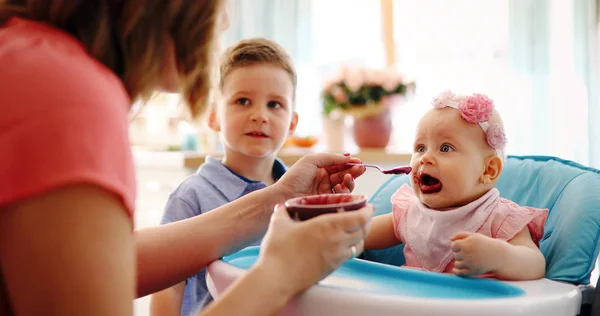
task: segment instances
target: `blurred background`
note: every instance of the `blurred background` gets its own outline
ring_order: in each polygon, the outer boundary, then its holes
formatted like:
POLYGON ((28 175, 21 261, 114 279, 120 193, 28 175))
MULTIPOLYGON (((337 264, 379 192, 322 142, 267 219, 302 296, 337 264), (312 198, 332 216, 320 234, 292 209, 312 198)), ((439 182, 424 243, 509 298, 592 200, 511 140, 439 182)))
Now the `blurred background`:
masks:
MULTIPOLYGON (((492 98, 503 116, 508 138, 507 151, 509 155, 551 155, 600 168, 600 107, 598 101, 598 28, 599 14, 597 0, 269 0, 228 0, 232 26, 222 37, 223 48, 245 38, 260 36, 272 39, 284 46, 293 58, 298 72, 297 108, 300 117, 297 132, 279 155, 289 165, 306 153, 324 150, 337 151, 344 150, 359 155, 366 162, 391 166, 403 164, 409 160, 417 118, 431 107, 430 102, 436 95, 447 89, 466 94, 483 93, 492 98), (346 65, 370 68, 392 68, 415 83, 414 92, 394 105, 390 113, 393 124, 389 142, 382 148, 365 148, 357 145, 353 137, 353 117, 338 118, 335 126, 327 125, 333 118, 323 113, 322 88, 327 79, 346 65), (326 142, 329 136, 338 139, 336 149, 326 142)), ((201 122, 187 123, 178 94, 159 94, 148 104, 136 107, 131 126, 131 137, 138 169, 139 194, 135 228, 157 225, 168 195, 183 179, 195 170, 207 154, 219 156, 221 149, 218 137, 201 122)), ((386 176, 369 171, 357 184, 357 192, 369 195, 386 180, 386 176)), ((135 301, 137 315, 147 315, 147 297, 135 301)))

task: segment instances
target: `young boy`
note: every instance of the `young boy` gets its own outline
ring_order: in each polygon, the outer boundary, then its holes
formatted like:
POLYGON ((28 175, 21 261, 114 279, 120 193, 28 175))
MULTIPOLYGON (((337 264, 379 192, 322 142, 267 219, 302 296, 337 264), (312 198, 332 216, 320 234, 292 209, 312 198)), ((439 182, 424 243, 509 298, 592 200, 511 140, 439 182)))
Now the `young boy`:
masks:
MULTIPOLYGON (((209 121, 210 128, 220 133, 224 148, 224 155, 222 161, 209 157, 194 175, 185 180, 169 197, 161 224, 165 224, 199 215, 236 199, 251 192, 265 187, 274 183, 282 176, 287 168, 275 157, 288 136, 294 132, 297 124, 298 116, 294 109, 295 94, 297 79, 292 60, 279 44, 259 37, 241 41, 228 49, 220 61, 220 75, 218 103, 210 112, 209 121)), ((186 316, 193 315, 212 300, 205 281, 206 268, 184 282, 155 294, 151 297, 151 316, 186 316)), ((258 245, 260 240, 253 244, 258 245)))

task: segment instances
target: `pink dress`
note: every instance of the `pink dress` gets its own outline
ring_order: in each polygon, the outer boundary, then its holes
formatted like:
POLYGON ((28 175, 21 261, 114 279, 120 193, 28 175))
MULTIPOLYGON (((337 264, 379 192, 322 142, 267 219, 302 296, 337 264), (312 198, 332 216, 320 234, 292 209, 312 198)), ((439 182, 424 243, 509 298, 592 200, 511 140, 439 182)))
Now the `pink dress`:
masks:
POLYGON ((417 268, 437 272, 451 272, 454 265, 454 260, 450 245, 450 237, 461 231, 474 232, 480 233, 490 237, 509 241, 527 226, 534 242, 539 246, 539 242, 543 235, 545 223, 549 210, 520 206, 513 202, 500 197, 497 189, 492 189, 477 200, 466 205, 449 211, 439 211, 427 208, 415 195, 411 187, 405 184, 391 197, 393 208, 394 231, 398 239, 405 245, 404 252, 407 267, 417 268))

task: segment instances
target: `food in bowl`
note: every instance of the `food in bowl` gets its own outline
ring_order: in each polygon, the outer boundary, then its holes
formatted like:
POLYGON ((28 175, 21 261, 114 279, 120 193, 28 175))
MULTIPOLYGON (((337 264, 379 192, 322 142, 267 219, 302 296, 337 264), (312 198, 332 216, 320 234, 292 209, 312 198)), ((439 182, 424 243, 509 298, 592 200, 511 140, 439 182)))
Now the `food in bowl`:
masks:
POLYGON ((301 221, 309 219, 323 214, 357 210, 363 207, 367 204, 367 197, 363 195, 347 193, 342 194, 326 194, 301 197, 288 200, 284 204, 292 218, 301 221))

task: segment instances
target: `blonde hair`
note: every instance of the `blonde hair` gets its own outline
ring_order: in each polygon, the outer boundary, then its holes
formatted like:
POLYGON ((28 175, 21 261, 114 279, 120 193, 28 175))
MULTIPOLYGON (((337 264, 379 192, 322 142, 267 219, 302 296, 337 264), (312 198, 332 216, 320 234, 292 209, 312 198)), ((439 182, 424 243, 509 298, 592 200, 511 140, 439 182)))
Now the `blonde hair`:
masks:
POLYGON ((293 86, 293 100, 295 100, 295 96, 297 84, 297 76, 293 61, 289 55, 282 46, 275 42, 265 38, 252 38, 239 41, 228 48, 221 57, 219 71, 219 88, 223 87, 224 81, 228 74, 236 68, 250 66, 258 64, 271 64, 281 68, 288 73, 293 86))
POLYGON ((168 41, 172 40, 174 47, 179 80, 182 92, 192 115, 197 116, 205 111, 211 85, 216 28, 224 5, 224 0, 182 0, 160 1, 123 0, 0 0, 0 24, 15 16, 42 22, 67 32, 82 42, 91 55, 120 77, 132 100, 140 98, 146 101, 161 86, 168 41))

